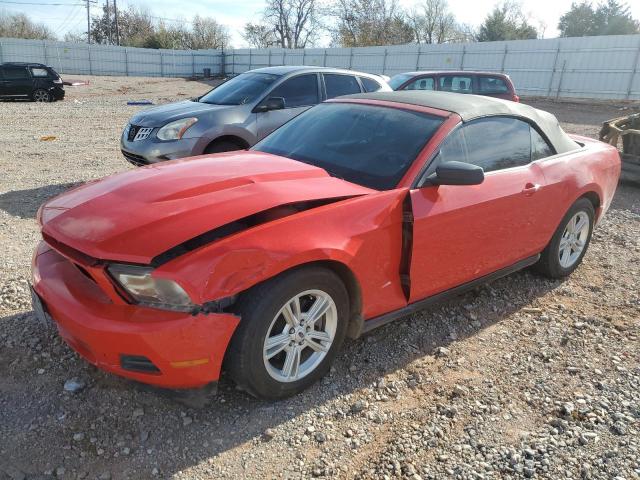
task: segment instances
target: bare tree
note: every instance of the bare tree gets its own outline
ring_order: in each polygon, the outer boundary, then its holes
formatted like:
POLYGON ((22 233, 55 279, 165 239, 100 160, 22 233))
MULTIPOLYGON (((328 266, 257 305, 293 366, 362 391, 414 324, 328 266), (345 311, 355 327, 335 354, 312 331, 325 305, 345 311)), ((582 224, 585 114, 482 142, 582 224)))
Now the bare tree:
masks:
POLYGON ((249 44, 252 48, 267 48, 277 46, 278 42, 273 27, 270 27, 262 23, 247 23, 244 27, 243 37, 249 44))
POLYGON ((414 35, 412 26, 407 20, 404 12, 399 6, 397 0, 335 0, 332 9, 332 14, 337 20, 333 36, 334 43, 346 47, 370 46, 409 43, 414 41, 414 35))
POLYGON ((273 25, 273 30, 278 46, 285 48, 304 48, 312 44, 316 39, 322 27, 320 19, 321 14, 318 0, 267 0, 262 22, 266 25, 273 25))
POLYGON ((447 0, 425 0, 420 9, 414 9, 409 16, 409 21, 413 27, 416 40, 419 43, 432 44, 449 42, 456 35, 456 23, 455 16, 450 12, 447 0))
POLYGON ((35 23, 26 15, 22 13, 13 14, 9 14, 4 11, 0 11, 0 37, 7 37, 29 39, 52 40, 56 38, 53 32, 43 24, 35 23))
MULTIPOLYGON (((153 36, 157 28, 156 23, 150 12, 144 9, 137 9, 132 6, 125 10, 118 10, 120 44, 124 46, 140 47, 145 45, 149 38, 153 36)), ((92 17, 91 32, 92 42, 103 44, 109 43, 109 39, 115 38, 115 22, 111 20, 115 17, 113 3, 107 7, 106 3, 102 9, 102 14, 92 17)))
POLYGON ((223 49, 229 45, 230 41, 230 35, 227 27, 219 23, 213 18, 202 17, 196 15, 191 24, 191 28, 186 37, 182 48, 193 49, 223 49))

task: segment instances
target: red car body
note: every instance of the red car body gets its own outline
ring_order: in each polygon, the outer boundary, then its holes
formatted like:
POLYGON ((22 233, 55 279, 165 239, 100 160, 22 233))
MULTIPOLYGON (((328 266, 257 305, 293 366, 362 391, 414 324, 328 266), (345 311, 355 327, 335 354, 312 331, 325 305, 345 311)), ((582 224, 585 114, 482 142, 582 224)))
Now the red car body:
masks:
POLYGON ((572 137, 582 145, 574 150, 520 167, 487 174, 482 184, 465 187, 446 185, 414 188, 415 181, 444 138, 462 121, 459 115, 445 110, 381 100, 346 98, 338 101, 416 110, 443 117, 443 122, 395 188, 381 192, 332 177, 323 169, 271 154, 250 151, 204 156, 159 164, 112 176, 70 191, 46 203, 38 213, 43 239, 33 256, 33 287, 67 343, 88 361, 105 370, 143 382, 174 388, 197 387, 217 380, 229 342, 240 319, 222 307, 251 287, 299 265, 322 263, 337 272, 348 287, 353 315, 349 331, 353 337, 449 292, 531 264, 546 246, 570 204, 585 196, 594 202, 599 220, 614 196, 620 169, 619 153, 609 145, 586 138, 572 137), (180 285, 200 309, 190 312, 171 311, 131 304, 105 267, 112 261, 155 266, 153 277, 171 279, 180 285), (135 371, 123 364, 123 356, 150 358, 158 371, 135 371), (243 218, 243 226, 225 233, 221 231, 243 218), (304 205, 293 213, 287 209, 293 205, 304 205))
POLYGON ((520 98, 510 77, 506 74, 502 73, 464 70, 450 71, 418 71, 399 74, 391 79, 390 84, 394 90, 426 90, 445 91, 481 95, 518 102, 520 98))

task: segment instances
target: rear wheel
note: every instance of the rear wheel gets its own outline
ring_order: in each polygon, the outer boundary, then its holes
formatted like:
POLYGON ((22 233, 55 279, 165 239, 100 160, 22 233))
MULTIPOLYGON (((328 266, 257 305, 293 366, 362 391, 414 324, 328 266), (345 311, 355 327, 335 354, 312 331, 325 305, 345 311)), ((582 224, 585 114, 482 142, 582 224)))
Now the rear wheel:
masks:
POLYGON ((564 217, 550 242, 542 253, 540 259, 536 265, 538 271, 551 278, 561 278, 567 276, 577 268, 585 255, 591 239, 595 215, 593 204, 587 199, 583 198, 575 202, 564 217))
POLYGON ((222 140, 220 141, 215 141, 208 145, 204 152, 206 154, 210 154, 226 152, 231 151, 241 150, 245 148, 245 147, 235 142, 228 140, 222 140))
POLYGON ((345 337, 349 312, 348 294, 340 278, 332 272, 323 268, 309 267, 288 272, 251 289, 241 297, 239 312, 241 320, 232 340, 226 359, 227 370, 238 385, 255 396, 274 399, 286 397, 302 391, 327 373, 345 337))
POLYGON ((51 95, 49 92, 43 89, 37 89, 33 92, 32 97, 33 101, 38 102, 49 102, 52 100, 51 95))

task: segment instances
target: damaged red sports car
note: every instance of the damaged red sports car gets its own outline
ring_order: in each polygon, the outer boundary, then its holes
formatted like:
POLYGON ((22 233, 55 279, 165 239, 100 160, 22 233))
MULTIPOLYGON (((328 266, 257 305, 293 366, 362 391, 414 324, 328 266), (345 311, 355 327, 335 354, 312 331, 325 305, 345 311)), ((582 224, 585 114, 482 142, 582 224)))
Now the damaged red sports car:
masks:
POLYGON ((441 92, 402 92, 364 94, 336 99, 313 108, 293 119, 248 151, 203 156, 152 165, 81 186, 47 202, 38 213, 43 238, 33 257, 34 310, 43 318, 53 319, 63 339, 88 361, 105 370, 143 382, 171 388, 198 387, 218 381, 222 365, 239 386, 257 397, 279 398, 301 391, 327 372, 346 335, 353 337, 456 293, 531 265, 552 278, 567 276, 582 262, 594 227, 609 207, 618 181, 621 163, 616 149, 599 141, 566 135, 552 115, 521 104, 482 97, 441 92))

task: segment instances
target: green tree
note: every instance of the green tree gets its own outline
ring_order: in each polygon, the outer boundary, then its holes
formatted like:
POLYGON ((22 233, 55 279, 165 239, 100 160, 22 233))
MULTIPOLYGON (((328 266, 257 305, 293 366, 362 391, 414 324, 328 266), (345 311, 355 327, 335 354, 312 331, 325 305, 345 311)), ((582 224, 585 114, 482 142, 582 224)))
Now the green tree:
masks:
POLYGON ((597 30, 597 24, 594 10, 589 2, 578 3, 573 3, 568 11, 560 17, 558 28, 562 37, 577 37, 595 35, 597 30))
POLYGON ((615 0, 608 0, 604 3, 600 3, 595 9, 587 0, 581 3, 572 3, 571 8, 565 14, 560 17, 558 28, 563 37, 634 34, 640 32, 640 23, 632 17, 628 6, 615 0))
POLYGON ((534 39, 538 37, 537 29, 533 25, 529 24, 518 3, 506 2, 495 7, 480 26, 477 40, 481 42, 488 41, 494 41, 524 39, 534 39))
POLYGON ((632 17, 628 6, 615 0, 607 0, 606 3, 601 3, 597 8, 595 12, 596 21, 598 26, 597 35, 615 35, 634 34, 640 32, 640 23, 632 17))

